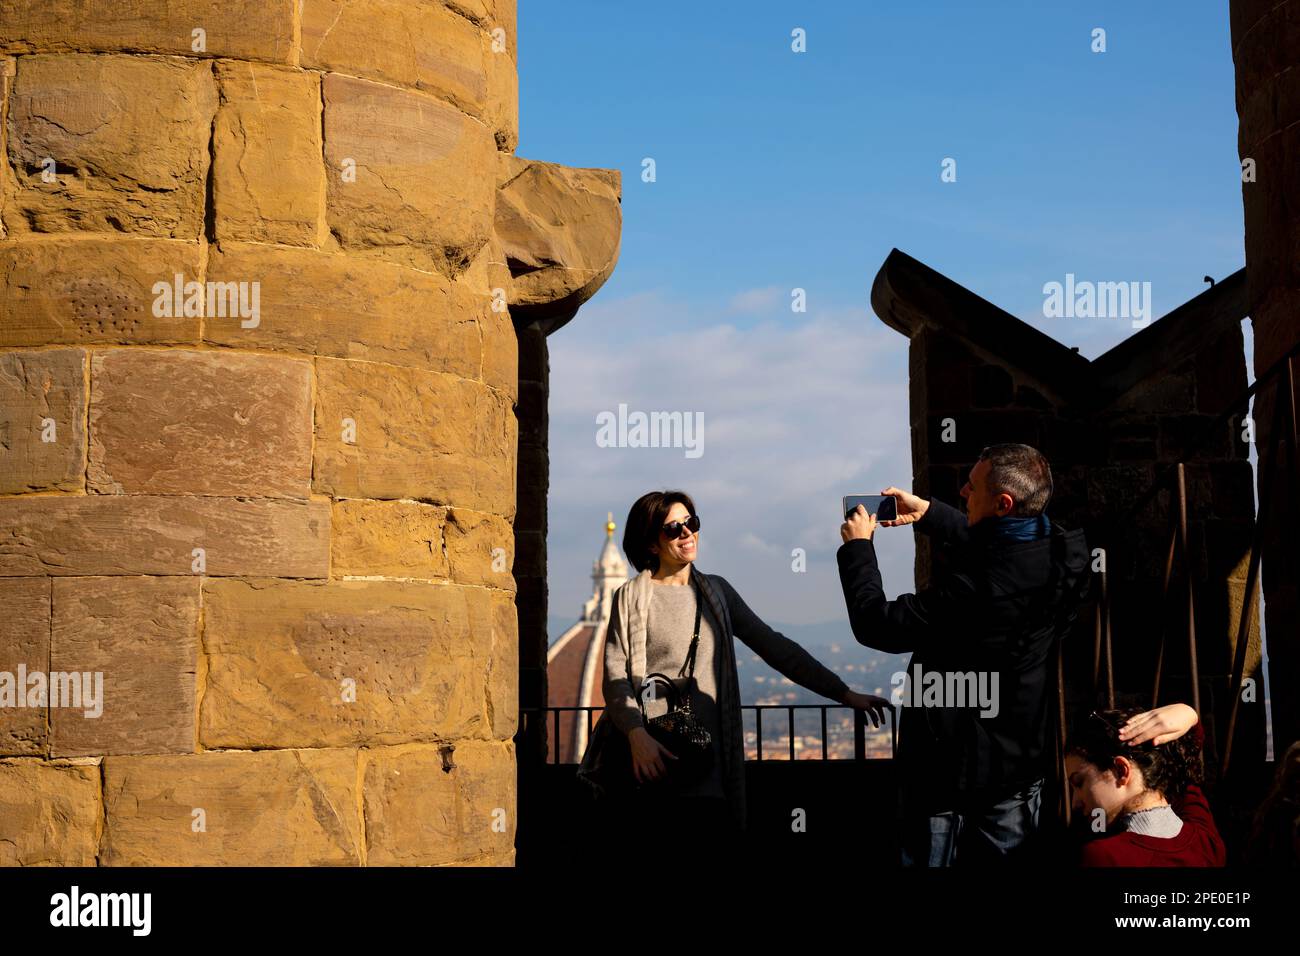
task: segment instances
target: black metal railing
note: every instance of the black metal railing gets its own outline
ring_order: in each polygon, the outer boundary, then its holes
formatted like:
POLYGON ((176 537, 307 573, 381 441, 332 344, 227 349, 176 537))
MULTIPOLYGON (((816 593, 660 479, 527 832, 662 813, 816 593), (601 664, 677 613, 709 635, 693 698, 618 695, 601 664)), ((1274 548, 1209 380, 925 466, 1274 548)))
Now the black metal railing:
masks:
MULTIPOLYGON (((853 714, 853 760, 880 759, 866 757, 866 745, 869 720, 866 712, 835 704, 741 704, 741 712, 754 712, 755 761, 763 761, 763 713, 770 711, 786 711, 787 749, 789 760, 830 760, 828 711, 851 710, 853 714), (820 758, 796 758, 795 711, 807 712, 818 711, 820 720, 820 758)), ((584 714, 588 739, 594 730, 596 715, 604 710, 603 706, 553 706, 541 708, 521 708, 520 736, 529 731, 531 719, 540 719, 549 726, 547 763, 560 764, 561 715, 565 713, 584 714)), ((885 714, 890 730, 890 760, 897 752, 897 711, 886 709, 885 714)))

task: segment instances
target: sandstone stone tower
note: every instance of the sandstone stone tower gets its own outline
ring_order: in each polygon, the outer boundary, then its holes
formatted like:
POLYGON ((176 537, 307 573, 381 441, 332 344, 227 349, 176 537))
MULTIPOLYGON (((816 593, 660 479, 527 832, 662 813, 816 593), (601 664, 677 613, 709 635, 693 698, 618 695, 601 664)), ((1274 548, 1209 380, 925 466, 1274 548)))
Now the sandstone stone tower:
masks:
MULTIPOLYGON (((0 12, 0 705, 0 864, 511 864, 514 860, 519 653, 515 569, 517 501, 539 499, 535 478, 518 472, 521 420, 544 423, 545 371, 529 371, 528 416, 520 399, 520 337, 543 337, 599 288, 615 266, 620 225, 617 172, 567 169, 518 158, 515 0, 5 0, 0 12)), ((525 522, 541 560, 545 508, 525 522)), ((523 439, 544 458, 545 428, 523 439)))
MULTIPOLYGON (((1300 318, 1300 259, 1296 254, 1300 228, 1295 209, 1300 208, 1300 180, 1295 162, 1300 143, 1300 4, 1292 0, 1232 0, 1230 10, 1241 160, 1254 165, 1254 181, 1242 181, 1249 305, 1254 335, 1254 372, 1261 379, 1291 355, 1294 368, 1300 372, 1300 318)), ((1300 678, 1300 586, 1297 582, 1296 542, 1300 533, 1300 508, 1297 504, 1297 489, 1288 477, 1285 451, 1272 452, 1278 401, 1290 404, 1291 438, 1295 438, 1295 410, 1300 403, 1294 382, 1288 387, 1285 375, 1275 375, 1275 380, 1261 392, 1255 418, 1259 424, 1260 474, 1276 474, 1269 506, 1271 518, 1262 529, 1262 587, 1265 598, 1275 735, 1279 755, 1290 741, 1300 740, 1300 696, 1295 691, 1300 678)))

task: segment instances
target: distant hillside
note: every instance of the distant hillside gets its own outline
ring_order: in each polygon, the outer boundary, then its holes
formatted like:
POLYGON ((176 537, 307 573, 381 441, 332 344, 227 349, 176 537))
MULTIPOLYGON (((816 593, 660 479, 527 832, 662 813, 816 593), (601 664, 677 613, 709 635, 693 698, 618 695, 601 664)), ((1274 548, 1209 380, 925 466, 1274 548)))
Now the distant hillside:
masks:
MULTIPOLYGON (((807 647, 826 647, 836 643, 844 645, 856 646, 856 642, 850 630, 847 622, 830 621, 816 624, 784 624, 770 622, 774 629, 795 641, 807 647)), ((575 621, 573 617, 553 616, 548 618, 548 646, 561 636, 575 621)))
MULTIPOLYGON (((816 624, 772 624, 774 629, 803 646, 856 690, 889 696, 891 674, 906 667, 907 656, 883 654, 857 644, 846 622, 831 622, 816 624)), ((788 683, 784 677, 770 668, 751 651, 738 641, 737 658, 741 681, 743 703, 766 702, 810 703, 822 701, 816 695, 788 683)), ((549 619, 549 637, 551 644, 574 623, 573 619, 554 616, 549 619)))

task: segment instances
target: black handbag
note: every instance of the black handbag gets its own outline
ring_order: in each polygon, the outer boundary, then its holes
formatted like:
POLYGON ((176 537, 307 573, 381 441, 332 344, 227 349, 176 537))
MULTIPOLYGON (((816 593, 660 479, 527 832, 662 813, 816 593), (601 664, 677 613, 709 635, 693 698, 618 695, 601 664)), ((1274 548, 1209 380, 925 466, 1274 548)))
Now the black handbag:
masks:
MULTIPOLYGON (((703 779, 711 770, 714 760, 712 736, 695 715, 691 700, 695 685, 693 674, 701 620, 702 595, 696 585, 697 609, 694 633, 685 663, 675 680, 657 672, 643 680, 643 687, 667 685, 669 712, 654 718, 645 718, 644 701, 639 693, 637 698, 647 732, 679 759, 665 761, 668 770, 667 783, 654 783, 652 787, 683 785, 703 779)), ((633 773, 630 746, 626 736, 613 722, 605 710, 598 719, 577 774, 578 778, 589 785, 597 799, 625 796, 640 788, 633 773)))
POLYGON ((644 680, 638 701, 646 728, 652 737, 675 756, 677 760, 666 760, 669 782, 675 786, 695 783, 707 776, 713 767, 714 755, 712 735, 695 713, 691 697, 696 688, 694 673, 704 598, 692 578, 692 586, 696 589, 697 607, 693 636, 686 659, 675 680, 661 673, 649 674, 644 680), (655 696, 660 685, 665 688, 669 707, 665 714, 650 718, 645 717, 644 695, 647 689, 655 696))
POLYGON ((614 724, 607 711, 602 713, 594 728, 589 741, 587 750, 577 771, 577 778, 590 786, 596 799, 626 796, 635 790, 637 783, 633 773, 630 746, 626 735, 614 724))

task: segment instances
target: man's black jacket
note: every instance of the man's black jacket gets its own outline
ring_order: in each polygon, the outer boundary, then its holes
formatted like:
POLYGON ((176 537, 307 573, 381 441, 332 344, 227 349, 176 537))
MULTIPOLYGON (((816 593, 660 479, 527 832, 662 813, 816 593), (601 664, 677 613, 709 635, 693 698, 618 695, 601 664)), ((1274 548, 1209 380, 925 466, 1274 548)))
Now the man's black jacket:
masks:
POLYGON ((967 809, 998 801, 1044 775, 1049 765, 1048 713, 1054 640, 1067 634, 1089 585, 1089 556, 1083 530, 1066 531, 1053 522, 1050 536, 1034 541, 1001 541, 992 532, 992 518, 968 527, 964 513, 933 499, 926 513, 913 527, 949 547, 947 566, 926 590, 886 601, 873 543, 859 538, 843 544, 836 555, 853 633, 860 644, 890 653, 913 652, 908 672, 913 678, 911 692, 919 705, 922 687, 915 680, 916 671, 981 675, 990 689, 997 674, 997 716, 982 716, 978 704, 956 708, 949 697, 939 706, 901 707, 897 758, 904 801, 910 809, 934 812, 967 809))

